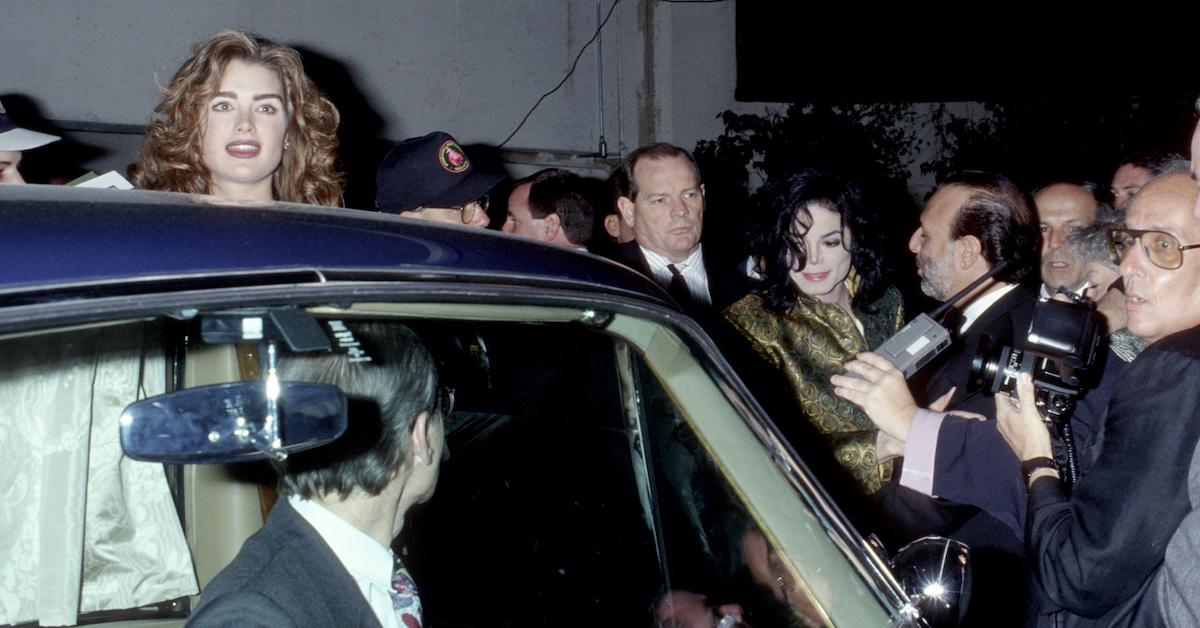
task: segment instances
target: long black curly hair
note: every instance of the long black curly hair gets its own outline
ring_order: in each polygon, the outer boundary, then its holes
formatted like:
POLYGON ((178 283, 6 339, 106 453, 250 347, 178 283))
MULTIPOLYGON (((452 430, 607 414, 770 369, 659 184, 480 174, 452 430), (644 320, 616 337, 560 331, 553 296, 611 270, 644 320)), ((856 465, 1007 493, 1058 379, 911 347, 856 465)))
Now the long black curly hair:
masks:
POLYGON ((760 291, 768 308, 783 312, 794 306, 797 299, 797 291, 791 280, 790 272, 795 268, 803 268, 807 261, 807 252, 804 242, 805 229, 797 224, 796 216, 805 215, 812 224, 807 206, 816 205, 840 214, 844 235, 843 242, 849 242, 852 267, 861 280, 851 304, 858 311, 871 312, 871 306, 887 288, 882 280, 884 265, 882 234, 878 232, 878 222, 865 201, 863 188, 855 182, 833 173, 810 169, 804 169, 767 182, 751 199, 757 220, 750 234, 750 247, 763 278, 760 291))

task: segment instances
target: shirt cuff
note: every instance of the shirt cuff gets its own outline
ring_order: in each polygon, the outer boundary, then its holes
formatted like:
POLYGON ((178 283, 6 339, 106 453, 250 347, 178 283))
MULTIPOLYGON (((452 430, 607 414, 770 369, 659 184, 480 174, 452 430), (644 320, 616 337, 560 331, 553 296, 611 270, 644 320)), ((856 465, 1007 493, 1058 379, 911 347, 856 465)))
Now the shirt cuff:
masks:
POLYGON ((918 408, 906 437, 903 468, 900 480, 900 485, 929 496, 936 497, 933 493, 933 484, 936 453, 939 431, 946 413, 933 411, 923 408, 918 408))

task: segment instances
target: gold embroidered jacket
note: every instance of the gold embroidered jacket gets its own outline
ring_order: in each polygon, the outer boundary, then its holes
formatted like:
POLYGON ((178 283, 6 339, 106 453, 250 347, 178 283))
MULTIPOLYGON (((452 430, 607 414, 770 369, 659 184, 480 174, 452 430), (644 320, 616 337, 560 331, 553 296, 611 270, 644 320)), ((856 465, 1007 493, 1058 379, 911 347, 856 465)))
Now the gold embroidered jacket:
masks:
POLYGON ((879 464, 875 447, 877 430, 860 408, 834 394, 830 376, 844 372, 843 364, 857 354, 876 347, 901 328, 904 318, 902 300, 898 291, 890 287, 873 305, 873 312, 855 312, 865 331, 860 333, 852 318, 836 304, 825 304, 802 293, 789 311, 781 313, 768 309, 759 295, 753 292, 724 310, 725 318, 748 339, 762 357, 785 374, 806 417, 828 440, 836 458, 852 475, 864 492, 873 494, 891 475, 892 461, 879 464))

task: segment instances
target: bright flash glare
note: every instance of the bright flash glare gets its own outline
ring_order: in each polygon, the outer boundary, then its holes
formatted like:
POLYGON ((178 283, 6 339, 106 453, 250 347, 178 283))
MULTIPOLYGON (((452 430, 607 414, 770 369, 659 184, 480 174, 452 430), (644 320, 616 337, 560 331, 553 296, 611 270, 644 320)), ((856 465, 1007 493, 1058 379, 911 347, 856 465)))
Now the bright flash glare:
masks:
POLYGON ((266 382, 266 394, 269 400, 277 400, 280 393, 280 383, 278 377, 273 370, 269 375, 266 382))

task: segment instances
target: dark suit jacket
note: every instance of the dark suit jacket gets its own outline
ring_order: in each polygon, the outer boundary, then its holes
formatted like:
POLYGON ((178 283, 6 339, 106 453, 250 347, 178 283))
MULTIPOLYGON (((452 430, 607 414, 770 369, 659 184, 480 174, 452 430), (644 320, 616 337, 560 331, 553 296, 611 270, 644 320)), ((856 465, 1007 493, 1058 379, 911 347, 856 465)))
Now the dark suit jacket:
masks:
POLYGON ((926 407, 953 386, 957 389, 948 409, 977 412, 991 418, 994 414, 994 404, 991 397, 980 391, 970 392, 967 387, 972 364, 985 335, 991 338, 995 347, 1006 346, 1023 349, 1026 337, 1038 296, 1036 289, 1023 285, 1019 284, 981 314, 961 337, 955 338, 952 345, 923 369, 922 388, 915 389, 917 405, 926 407))
POLYGON ((1047 609, 1063 609, 1064 625, 1109 625, 1125 623, 1163 559, 1168 541, 1191 508, 1187 488, 1189 465, 1200 438, 1200 326, 1162 339, 1145 350, 1126 370, 1116 388, 1096 443, 1097 458, 1068 499, 1060 482, 1049 477, 1036 481, 1029 493, 1026 544, 1047 609))
POLYGON ((204 590, 198 606, 188 622, 187 626, 357 626, 378 628, 380 624, 354 580, 317 532, 283 498, 273 508, 264 526, 247 540, 235 558, 204 590))
MULTIPOLYGON (((751 286, 750 280, 737 270, 734 264, 726 264, 710 255, 711 247, 705 249, 703 254, 705 270, 707 275, 709 291, 712 302, 711 308, 703 308, 699 311, 684 311, 705 325, 705 319, 715 313, 719 319, 720 312, 747 294, 751 286)), ((654 280, 654 277, 637 242, 628 242, 616 248, 611 259, 621 263, 654 280)))
MULTIPOLYGON (((1027 493, 1024 480, 1019 468, 1020 462, 999 433, 996 422, 946 416, 939 432, 934 468, 933 491, 939 497, 980 507, 1007 525, 1020 537, 1024 534, 1027 493)), ((1104 360, 1104 368, 1096 386, 1083 395, 1070 417, 1080 461, 1081 477, 1092 460, 1085 455, 1091 448, 1095 432, 1102 423, 1112 392, 1128 364, 1111 351, 1104 360)))
MULTIPOLYGON (((966 625, 1020 625, 1034 623, 1031 583, 1022 564, 1022 535, 1014 520, 1003 521, 970 502, 929 498, 892 482, 876 494, 881 511, 894 530, 909 539, 929 534, 948 536, 967 543, 972 549, 974 572, 973 596, 966 625)), ((972 361, 985 334, 997 345, 1023 347, 1037 297, 1036 289, 1019 284, 982 313, 963 336, 955 338, 951 346, 923 369, 910 383, 919 406, 926 407, 952 386, 957 388, 948 409, 971 411, 994 417, 994 400, 980 391, 970 392, 967 388, 972 361)), ((944 443, 974 442, 970 435, 952 432, 956 429, 968 430, 979 427, 977 421, 943 422, 939 438, 939 457, 944 443)), ((986 468, 973 467, 981 473, 990 473, 986 468)), ((971 487, 965 485, 960 492, 969 492, 971 487)), ((903 474, 902 466, 894 479, 903 474)))

